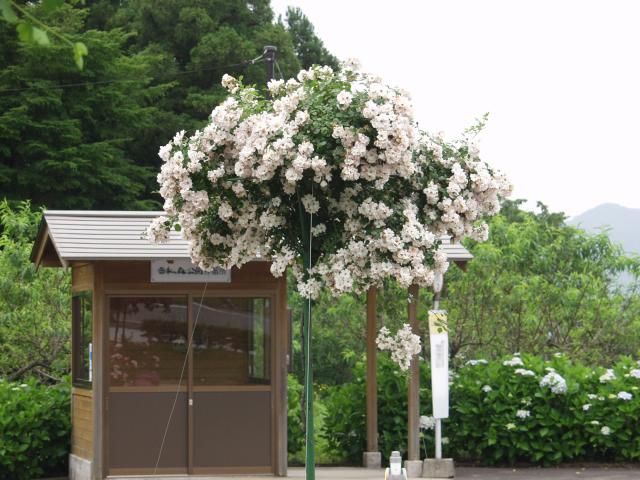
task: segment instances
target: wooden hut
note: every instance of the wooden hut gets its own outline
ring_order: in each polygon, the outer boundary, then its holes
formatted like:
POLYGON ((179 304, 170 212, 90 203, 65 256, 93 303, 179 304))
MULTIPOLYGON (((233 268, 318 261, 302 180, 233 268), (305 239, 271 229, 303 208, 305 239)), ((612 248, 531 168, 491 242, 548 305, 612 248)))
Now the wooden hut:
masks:
MULTIPOLYGON (((239 269, 203 272, 190 264, 188 244, 174 231, 168 243, 153 245, 143 235, 150 222, 164 212, 98 211, 45 211, 32 254, 32 261, 42 267, 69 267, 72 274, 72 432, 70 462, 70 480, 101 480, 107 477, 185 475, 256 474, 287 475, 286 383, 289 337, 286 280, 271 276, 269 262, 256 260, 239 269)), ((373 397, 368 398, 369 450, 377 449, 375 378, 373 374, 373 397)), ((368 326, 369 354, 375 371, 375 303, 368 326)), ((465 261, 471 256, 460 246, 446 245, 451 261, 465 261)))

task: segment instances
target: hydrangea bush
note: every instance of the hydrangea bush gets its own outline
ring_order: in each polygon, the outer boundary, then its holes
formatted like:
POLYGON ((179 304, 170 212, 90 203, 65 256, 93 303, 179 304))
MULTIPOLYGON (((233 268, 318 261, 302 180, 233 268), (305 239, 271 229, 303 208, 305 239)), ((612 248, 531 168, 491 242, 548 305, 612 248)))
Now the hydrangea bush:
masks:
POLYGON ((280 277, 289 266, 297 276, 299 292, 313 299, 325 285, 334 294, 363 290, 392 276, 404 286, 431 286, 435 274, 447 270, 447 255, 439 249, 441 237, 486 239, 488 229, 481 217, 498 213, 500 197, 508 195, 511 187, 504 177, 481 160, 476 145, 468 139, 450 143, 417 131, 408 95, 346 64, 338 74, 327 67, 314 67, 287 81, 273 79, 268 85, 270 97, 226 74, 222 82, 231 95, 213 111, 209 125, 189 137, 180 131, 171 142, 160 149, 163 165, 158 178, 167 216, 157 219, 148 230, 152 241, 167 241, 170 228, 180 229, 190 244, 192 260, 204 269, 239 267, 259 256, 272 261, 271 273, 280 277))
MULTIPOLYGON (((479 359, 470 361, 452 373, 450 419, 443 421, 443 434, 448 443, 443 446, 444 453, 457 459, 492 464, 509 464, 522 463, 547 465, 570 461, 639 461, 640 452, 640 363, 624 357, 615 366, 593 368, 572 362, 562 355, 547 360, 531 355, 517 355, 491 361, 479 359)), ((365 410, 356 410, 366 404, 365 367, 359 364, 354 383, 336 388, 326 401, 328 414, 324 433, 336 455, 343 449, 349 453, 349 460, 357 462, 366 444, 365 410)), ((406 377, 397 373, 398 367, 384 354, 379 359, 379 432, 382 453, 406 446, 406 377)), ((423 437, 427 455, 432 458, 434 449, 429 388, 422 388, 421 393, 423 437)), ((429 385, 429 370, 427 362, 421 362, 421 385, 429 385)))

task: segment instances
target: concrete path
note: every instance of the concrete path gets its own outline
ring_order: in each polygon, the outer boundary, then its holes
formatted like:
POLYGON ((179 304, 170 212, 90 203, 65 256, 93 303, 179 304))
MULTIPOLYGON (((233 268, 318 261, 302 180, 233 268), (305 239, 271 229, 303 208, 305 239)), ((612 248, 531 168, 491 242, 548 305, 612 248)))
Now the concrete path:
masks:
MULTIPOLYGON (((625 480, 640 480, 640 468, 593 468, 589 467, 559 468, 524 468, 520 469, 502 468, 484 468, 456 467, 456 479, 497 480, 625 480)), ((335 467, 319 467, 316 471, 316 480, 384 480, 384 470, 373 470, 361 468, 335 467)), ((164 480, 263 480, 269 478, 273 479, 279 477, 263 476, 185 477, 179 476, 160 477, 164 480)), ((289 468, 288 478, 297 479, 305 479, 304 469, 299 467, 289 468)), ((151 476, 138 476, 134 477, 108 477, 120 480, 149 480, 155 478, 151 476)))
MULTIPOLYGON (((599 480, 640 480, 640 467, 636 469, 628 468, 592 468, 588 467, 560 468, 524 468, 520 469, 502 468, 484 468, 456 467, 456 479, 497 480, 574 480, 578 479, 599 480)), ((359 468, 324 467, 317 469, 316 480, 352 479, 357 480, 384 480, 383 470, 370 470, 359 468)), ((304 468, 289 468, 289 478, 304 479, 304 468)))

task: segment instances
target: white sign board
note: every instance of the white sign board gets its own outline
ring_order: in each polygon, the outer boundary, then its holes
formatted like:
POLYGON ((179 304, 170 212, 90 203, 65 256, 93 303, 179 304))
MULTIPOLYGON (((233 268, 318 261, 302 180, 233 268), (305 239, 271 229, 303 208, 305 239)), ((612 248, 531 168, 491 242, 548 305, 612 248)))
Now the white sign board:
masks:
POLYGON ((202 283, 206 282, 213 283, 229 283, 231 280, 231 271, 220 268, 216 268, 210 271, 205 271, 195 265, 188 259, 160 259, 151 261, 151 283, 202 283))
POLYGON ((443 310, 431 310, 429 313, 429 324, 431 355, 431 368, 433 411, 434 418, 439 419, 448 418, 449 414, 449 358, 447 316, 447 312, 443 310))

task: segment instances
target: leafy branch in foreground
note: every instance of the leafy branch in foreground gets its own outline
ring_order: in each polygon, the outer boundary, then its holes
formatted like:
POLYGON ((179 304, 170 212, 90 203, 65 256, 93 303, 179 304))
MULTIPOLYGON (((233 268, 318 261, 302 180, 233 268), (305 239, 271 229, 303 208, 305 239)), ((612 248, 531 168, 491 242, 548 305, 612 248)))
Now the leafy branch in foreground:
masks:
MULTIPOLYGON (((9 23, 15 24, 18 37, 23 43, 34 43, 39 45, 48 46, 51 42, 49 36, 51 35, 72 48, 74 60, 78 68, 82 71, 84 64, 84 57, 88 54, 88 50, 85 44, 81 42, 75 42, 66 36, 58 32, 38 18, 31 11, 35 7, 20 5, 13 0, 0 0, 0 12, 4 20, 9 23)), ((42 0, 41 7, 45 14, 52 12, 60 8, 65 4, 64 0, 42 0)))

